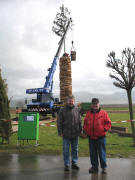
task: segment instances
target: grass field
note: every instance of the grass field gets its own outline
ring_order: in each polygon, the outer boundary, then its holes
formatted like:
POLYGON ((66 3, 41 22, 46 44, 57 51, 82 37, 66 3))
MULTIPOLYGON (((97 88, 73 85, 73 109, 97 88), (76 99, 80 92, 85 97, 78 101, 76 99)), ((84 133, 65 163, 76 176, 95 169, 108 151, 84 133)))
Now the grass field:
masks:
MULTIPOLYGON (((21 153, 22 152, 27 153, 31 153, 50 154, 62 154, 62 139, 57 134, 57 127, 55 126, 49 126, 51 127, 44 126, 40 126, 39 133, 39 146, 33 146, 35 145, 35 141, 29 141, 30 144, 27 144, 27 142, 25 142, 24 146, 17 146, 17 133, 14 133, 11 137, 11 143, 10 145, 6 144, 0 145, 0 152, 17 152, 21 153)), ((116 134, 112 134, 108 131, 107 138, 107 153, 108 157, 123 157, 127 158, 127 157, 131 158, 135 157, 135 147, 132 146, 133 142, 132 138, 122 137, 121 137, 116 134)), ((88 142, 87 138, 85 139, 80 138, 79 141, 79 155, 82 156, 89 156, 88 142)), ((123 114, 117 113, 109 113, 109 115, 112 121, 127 120, 129 120, 129 114, 125 113, 123 114)), ((121 123, 117 124, 112 124, 118 126, 128 127, 128 131, 131 132, 131 127, 130 123, 121 123)), ((53 124, 56 125, 55 121, 53 124)))

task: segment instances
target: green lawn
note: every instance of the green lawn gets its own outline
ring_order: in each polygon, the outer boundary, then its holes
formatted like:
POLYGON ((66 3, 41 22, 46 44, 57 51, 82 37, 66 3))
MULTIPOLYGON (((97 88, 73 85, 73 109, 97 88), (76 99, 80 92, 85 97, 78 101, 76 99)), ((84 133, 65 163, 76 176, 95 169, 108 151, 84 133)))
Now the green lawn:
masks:
MULTIPOLYGON (((40 126, 39 135, 39 146, 33 146, 35 145, 35 141, 29 141, 30 145, 29 143, 28 145, 26 141, 23 147, 23 145, 18 147, 17 144, 17 133, 14 133, 11 138, 11 143, 10 145, 6 144, 2 145, 0 143, 0 152, 22 152, 31 153, 50 154, 54 155, 58 154, 62 154, 62 139, 57 134, 57 127, 51 126, 53 127, 40 126)), ((112 134, 108 132, 107 137, 107 153, 108 157, 135 157, 135 147, 132 146, 133 142, 132 138, 122 137, 121 137, 116 134, 112 134)), ((87 138, 85 139, 80 138, 79 141, 79 155, 82 156, 89 156, 88 142, 87 138)), ((110 113, 109 115, 112 121, 124 120, 128 120, 129 119, 129 115, 128 114, 124 114, 110 113)), ((112 125, 128 127, 129 132, 131 132, 131 127, 130 123, 121 123, 117 124, 112 125)), ((56 123, 52 123, 55 124, 56 126, 56 123)))

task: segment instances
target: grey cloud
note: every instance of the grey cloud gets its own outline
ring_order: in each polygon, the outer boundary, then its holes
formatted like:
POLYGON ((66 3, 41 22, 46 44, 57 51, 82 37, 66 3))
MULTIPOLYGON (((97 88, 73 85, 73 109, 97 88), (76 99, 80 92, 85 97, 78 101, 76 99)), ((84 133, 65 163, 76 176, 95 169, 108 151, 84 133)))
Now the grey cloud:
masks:
MULTIPOLYGON (((38 67, 37 68, 31 64, 29 62, 27 55, 22 56, 25 54, 25 49, 31 49, 37 52, 41 51, 45 53, 50 51, 50 40, 52 35, 51 30, 52 23, 47 19, 50 13, 50 9, 53 11, 52 16, 54 19, 57 10, 60 5, 61 1, 49 0, 9 0, 0 1, 0 35, 1 33, 0 40, 0 67, 2 68, 2 72, 3 78, 7 79, 9 90, 9 96, 18 96, 22 94, 24 96, 25 89, 33 86, 42 87, 44 84, 44 78, 46 74, 46 70, 48 66, 46 68, 46 61, 45 64, 44 71, 38 67)), ((40 63, 39 59, 36 60, 40 63)), ((46 60, 46 55, 45 58, 46 60)))
POLYGON ((73 78, 73 87, 75 92, 80 90, 81 92, 82 90, 86 92, 95 93, 93 92, 100 94, 105 93, 107 94, 113 91, 119 91, 119 88, 117 88, 113 85, 113 81, 108 77, 107 76, 104 80, 104 78, 100 78, 98 77, 93 73, 86 73, 88 74, 84 74, 86 75, 79 78, 80 79, 76 79, 74 80, 73 78))
MULTIPOLYGON (((63 1, 61 0, 0 0, 0 62, 0 66, 2 69, 3 78, 7 79, 9 90, 9 97, 14 96, 14 98, 24 97, 26 96, 25 91, 28 88, 43 87, 46 74, 47 76, 47 68, 49 68, 52 61, 52 59, 48 63, 48 54, 53 52, 52 58, 56 50, 55 42, 56 42, 51 29, 56 13, 63 1), (45 61, 43 67, 40 66, 36 67, 35 63, 29 62, 29 58, 33 58, 29 54, 28 56, 26 51, 30 51, 32 53, 36 56, 35 54, 41 53, 45 59, 37 59, 38 62, 45 61)), ((112 91, 120 91, 119 89, 114 87, 110 78, 105 79, 99 78, 94 74, 90 73, 77 79, 73 77, 73 92, 79 92, 81 91, 100 94, 104 93, 108 93, 112 91)), ((55 78, 56 84, 54 84, 54 93, 58 95, 59 89, 59 77, 55 78)))
MULTIPOLYGON (((30 26, 26 28, 24 33, 23 34, 21 44, 22 42, 23 46, 35 49, 36 50, 46 52, 51 50, 52 49, 48 46, 48 42, 50 42, 50 37, 45 35, 48 33, 48 29, 47 31, 45 25, 40 24, 36 25, 37 24, 30 26)), ((51 37, 51 32, 50 35, 51 37)))
MULTIPOLYGON (((4 51, 4 49, 9 49, 12 47, 20 45, 25 46, 30 46, 28 47, 33 48, 38 49, 36 50, 42 49, 45 51, 49 50, 48 48, 49 36, 46 36, 47 33, 48 35, 48 31, 52 22, 47 24, 46 18, 47 18, 48 11, 44 11, 43 7, 41 7, 41 9, 42 13, 38 15, 38 9, 37 8, 37 12, 31 12, 33 7, 28 4, 28 2, 31 3, 34 1, 29 1, 26 3, 26 1, 19 1, 21 2, 17 7, 16 3, 13 3, 9 5, 5 4, 3 6, 5 7, 0 7, 1 12, 0 19, 0 24, 2 28, 0 30, 1 37, 0 38, 1 42, 2 42, 0 46, 1 51, 4 51), (29 5, 28 7, 26 6, 29 5), (41 17, 44 16, 46 17, 41 17)), ((48 3, 46 2, 48 1, 44 1, 47 3, 42 3, 44 4, 48 3)), ((18 1, 13 1, 16 2, 18 1)))

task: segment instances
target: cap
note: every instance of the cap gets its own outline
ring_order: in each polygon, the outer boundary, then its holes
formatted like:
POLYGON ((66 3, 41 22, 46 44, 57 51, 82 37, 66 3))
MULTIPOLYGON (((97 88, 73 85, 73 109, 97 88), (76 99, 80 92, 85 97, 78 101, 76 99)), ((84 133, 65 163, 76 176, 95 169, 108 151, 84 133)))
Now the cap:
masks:
POLYGON ((99 104, 99 99, 97 98, 92 98, 92 99, 91 103, 94 104, 99 104))

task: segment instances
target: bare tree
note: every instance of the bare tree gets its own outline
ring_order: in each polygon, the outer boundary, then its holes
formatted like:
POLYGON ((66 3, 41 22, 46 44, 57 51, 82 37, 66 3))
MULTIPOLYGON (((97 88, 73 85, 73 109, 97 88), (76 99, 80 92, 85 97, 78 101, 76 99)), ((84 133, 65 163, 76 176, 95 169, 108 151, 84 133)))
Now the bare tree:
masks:
MULTIPOLYGON (((54 26, 52 27, 52 31, 56 33, 55 34, 61 37, 62 37, 66 30, 66 27, 68 22, 70 18, 70 16, 69 18, 70 13, 66 7, 65 8, 63 4, 60 8, 60 12, 57 13, 54 22, 53 20, 54 26)), ((65 51, 65 40, 64 42, 64 53, 65 51)))
POLYGON ((110 77, 115 80, 113 83, 116 87, 123 89, 125 89, 127 93, 128 98, 129 108, 131 124, 134 146, 135 144, 135 129, 133 119, 133 114, 132 97, 132 90, 134 86, 135 88, 135 50, 133 51, 129 48, 122 50, 122 55, 121 59, 117 59, 115 56, 115 52, 112 51, 108 56, 109 58, 107 61, 106 65, 107 67, 112 69, 112 73, 110 73, 110 77))

